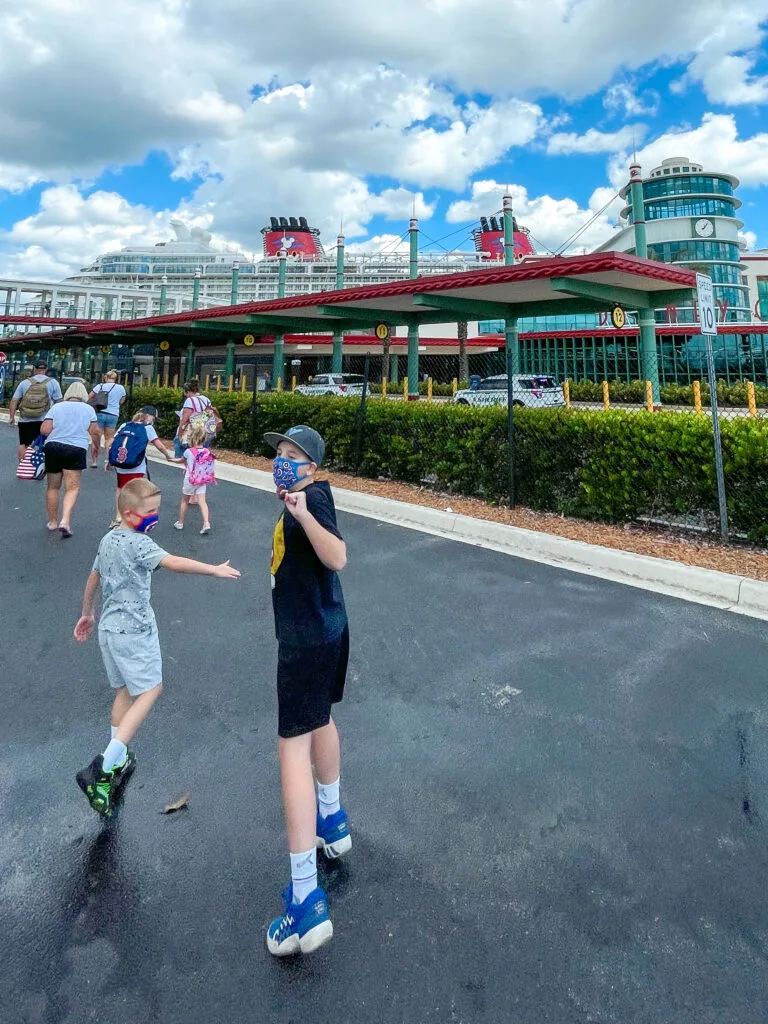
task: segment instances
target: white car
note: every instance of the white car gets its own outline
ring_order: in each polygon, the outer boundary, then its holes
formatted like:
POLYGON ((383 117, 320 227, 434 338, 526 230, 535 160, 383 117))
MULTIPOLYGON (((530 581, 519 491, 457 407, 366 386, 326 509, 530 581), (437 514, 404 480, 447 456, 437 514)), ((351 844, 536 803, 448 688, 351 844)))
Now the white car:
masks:
POLYGON ((294 393, 310 396, 324 396, 361 397, 363 393, 364 377, 360 375, 332 373, 328 374, 316 374, 308 384, 299 385, 294 389, 294 393))
MULTIPOLYGON (((552 377, 535 375, 513 375, 513 405, 538 408, 545 407, 563 407, 565 403, 563 389, 552 377)), ((478 386, 458 391, 453 400, 456 404, 476 406, 506 406, 508 401, 507 376, 502 375, 487 378, 479 382, 478 386)))

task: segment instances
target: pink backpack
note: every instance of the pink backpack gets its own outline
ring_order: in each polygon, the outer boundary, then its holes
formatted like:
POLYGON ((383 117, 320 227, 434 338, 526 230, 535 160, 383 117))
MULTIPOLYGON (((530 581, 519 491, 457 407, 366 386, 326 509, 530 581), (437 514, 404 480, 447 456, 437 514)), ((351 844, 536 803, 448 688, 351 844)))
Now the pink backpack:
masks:
POLYGON ((189 483, 193 486, 200 486, 210 484, 216 484, 214 466, 215 458, 208 448, 197 448, 193 447, 188 450, 193 454, 193 462, 189 469, 189 483))

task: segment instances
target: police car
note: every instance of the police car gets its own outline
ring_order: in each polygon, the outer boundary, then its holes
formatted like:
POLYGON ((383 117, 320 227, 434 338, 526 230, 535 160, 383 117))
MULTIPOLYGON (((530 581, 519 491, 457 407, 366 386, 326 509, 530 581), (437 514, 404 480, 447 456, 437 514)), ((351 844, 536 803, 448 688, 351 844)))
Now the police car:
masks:
POLYGON ((299 385, 294 389, 294 393, 309 396, 324 396, 361 397, 363 392, 364 377, 359 375, 336 373, 318 374, 313 377, 310 383, 303 385, 299 385))
MULTIPOLYGON (((565 405, 563 389, 552 377, 533 375, 513 375, 513 402, 514 406, 536 407, 561 407, 565 405)), ((481 380, 477 378, 471 379, 470 388, 458 391, 453 400, 456 404, 476 406, 506 406, 508 399, 507 375, 500 375, 481 380)))

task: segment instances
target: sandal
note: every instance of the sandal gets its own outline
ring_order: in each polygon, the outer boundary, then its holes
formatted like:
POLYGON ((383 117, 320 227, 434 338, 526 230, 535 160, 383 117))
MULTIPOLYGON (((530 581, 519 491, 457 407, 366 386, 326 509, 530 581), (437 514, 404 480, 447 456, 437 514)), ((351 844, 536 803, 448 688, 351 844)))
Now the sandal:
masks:
POLYGON ((64 539, 72 538, 72 532, 70 526, 66 524, 61 523, 58 528, 64 539))

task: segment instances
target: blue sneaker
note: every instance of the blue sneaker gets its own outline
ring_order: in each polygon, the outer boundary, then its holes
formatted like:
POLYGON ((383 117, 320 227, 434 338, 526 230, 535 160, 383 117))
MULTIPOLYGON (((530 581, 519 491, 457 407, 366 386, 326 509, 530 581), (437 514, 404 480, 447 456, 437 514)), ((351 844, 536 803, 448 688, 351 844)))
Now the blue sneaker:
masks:
POLYGON ((284 915, 273 920, 267 931, 267 946, 270 953, 276 956, 285 956, 297 953, 310 953, 322 946, 332 938, 333 926, 329 916, 327 897, 323 889, 317 888, 300 904, 293 903, 292 882, 281 895, 286 905, 284 915))
POLYGON ((326 858, 331 859, 337 859, 350 850, 352 845, 352 841, 349 829, 348 817, 344 809, 341 809, 328 817, 322 818, 318 810, 316 822, 316 848, 321 848, 326 858))

